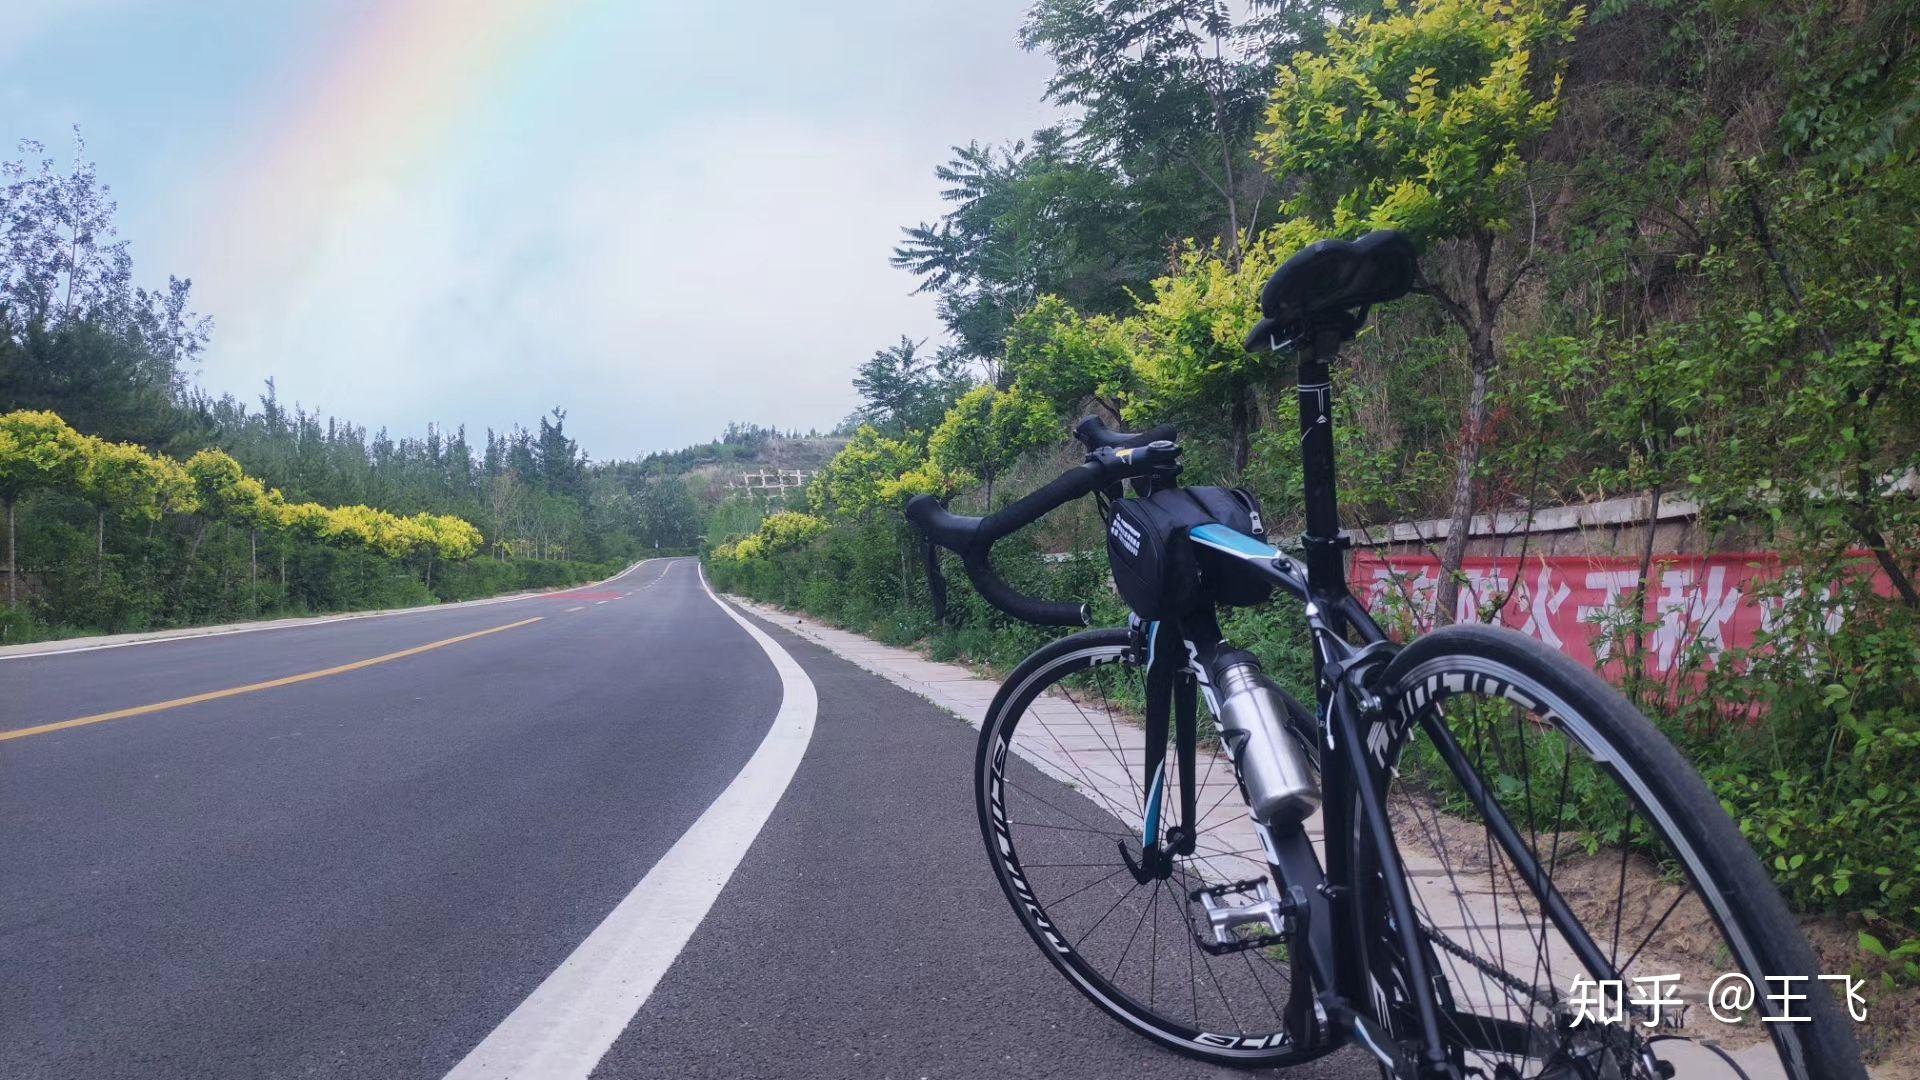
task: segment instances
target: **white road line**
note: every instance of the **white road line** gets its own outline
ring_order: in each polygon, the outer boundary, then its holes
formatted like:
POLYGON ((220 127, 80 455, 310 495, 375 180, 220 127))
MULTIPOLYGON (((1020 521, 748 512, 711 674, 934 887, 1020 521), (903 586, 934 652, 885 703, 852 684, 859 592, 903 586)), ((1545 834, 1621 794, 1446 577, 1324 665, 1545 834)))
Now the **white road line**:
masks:
POLYGON ((468 601, 373 612, 352 612, 308 618, 291 623, 274 620, 271 625, 241 626, 199 633, 183 633, 125 641, 107 641, 64 648, 10 653, 0 646, 0 661, 70 655, 77 653, 280 630, 295 630, 352 621, 480 607, 551 596, 554 591, 567 592, 592 588, 620 580, 646 564, 669 557, 645 559, 601 582, 564 589, 526 593, 468 601))
POLYGON ((566 613, 576 612, 584 610, 585 605, 579 605, 565 609, 566 613))
POLYGON ((595 603, 596 606, 605 604, 611 601, 605 600, 597 601, 595 603))
POLYGON ((795 660, 772 638, 714 595, 700 574, 706 594, 756 641, 771 661, 782 683, 782 703, 769 731, 745 767, 692 826, 568 958, 447 1075, 448 1080, 584 1080, 637 1013, 709 911, 789 785, 811 740, 817 709, 816 689, 795 660))

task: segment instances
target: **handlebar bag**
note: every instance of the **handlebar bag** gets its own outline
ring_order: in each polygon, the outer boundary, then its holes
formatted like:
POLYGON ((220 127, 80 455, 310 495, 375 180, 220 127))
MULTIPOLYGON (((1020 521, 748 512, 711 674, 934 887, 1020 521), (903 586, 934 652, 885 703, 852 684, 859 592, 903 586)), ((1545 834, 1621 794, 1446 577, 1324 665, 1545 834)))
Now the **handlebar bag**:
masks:
POLYGON ((1203 557, 1188 540, 1187 531, 1200 524, 1219 523, 1253 536, 1262 535, 1257 499, 1242 489, 1195 487, 1163 490, 1143 497, 1120 500, 1114 504, 1106 541, 1115 585, 1131 609, 1145 619, 1154 620, 1181 615, 1207 602, 1243 606, 1264 602, 1271 594, 1271 586, 1234 560, 1203 557))

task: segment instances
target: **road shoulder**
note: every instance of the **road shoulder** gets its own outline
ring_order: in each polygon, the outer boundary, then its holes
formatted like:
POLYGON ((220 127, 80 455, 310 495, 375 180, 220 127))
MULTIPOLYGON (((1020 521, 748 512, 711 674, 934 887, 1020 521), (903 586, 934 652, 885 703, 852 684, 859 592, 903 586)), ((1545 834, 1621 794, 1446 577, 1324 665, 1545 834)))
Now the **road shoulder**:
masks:
POLYGON ((341 622, 487 606, 580 589, 590 589, 625 576, 654 559, 647 559, 633 564, 601 582, 533 590, 463 601, 419 605, 408 607, 299 616, 109 635, 94 635, 12 645, 0 646, 0 660, 133 646, 175 640, 327 625, 341 622))

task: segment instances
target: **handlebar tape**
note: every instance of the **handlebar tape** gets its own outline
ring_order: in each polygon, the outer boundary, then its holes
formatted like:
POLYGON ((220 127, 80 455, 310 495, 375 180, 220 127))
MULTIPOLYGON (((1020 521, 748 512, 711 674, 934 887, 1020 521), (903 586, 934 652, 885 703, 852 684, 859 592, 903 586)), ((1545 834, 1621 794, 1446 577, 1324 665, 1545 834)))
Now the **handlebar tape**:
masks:
POLYGON ((1107 426, 1098 416, 1088 415, 1077 422, 1072 429, 1073 436, 1091 451, 1103 448, 1121 449, 1132 447, 1142 447, 1159 440, 1175 441, 1178 437, 1175 427, 1170 424, 1162 424, 1140 433, 1118 432, 1107 426))
POLYGON ((1020 593, 1002 579, 992 567, 988 556, 993 543, 1033 522, 1059 506, 1089 494, 1106 482, 1105 471, 1098 463, 1088 462, 1071 470, 1005 508, 983 518, 969 518, 949 513, 932 495, 916 496, 905 507, 905 516, 934 542, 955 551, 975 588, 989 603, 1017 619, 1041 625, 1086 626, 1092 615, 1088 605, 1040 600, 1020 593))

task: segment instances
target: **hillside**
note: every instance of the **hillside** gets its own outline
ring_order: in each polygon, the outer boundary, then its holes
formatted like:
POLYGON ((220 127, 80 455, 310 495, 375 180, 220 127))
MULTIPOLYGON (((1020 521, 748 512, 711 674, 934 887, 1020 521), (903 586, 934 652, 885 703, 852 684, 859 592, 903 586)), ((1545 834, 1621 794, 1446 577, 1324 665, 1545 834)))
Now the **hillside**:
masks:
POLYGON ((677 450, 652 453, 632 465, 646 474, 680 477, 695 498, 710 507, 736 492, 773 496, 800 488, 848 443, 847 436, 791 433, 755 425, 731 424, 721 438, 677 450))

